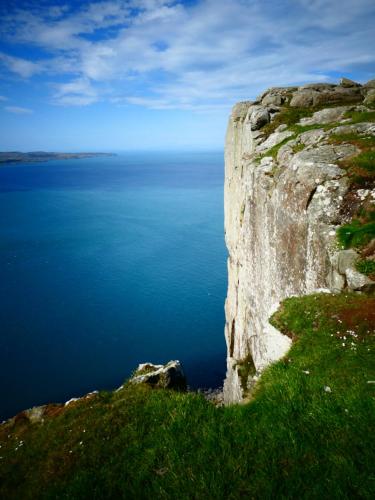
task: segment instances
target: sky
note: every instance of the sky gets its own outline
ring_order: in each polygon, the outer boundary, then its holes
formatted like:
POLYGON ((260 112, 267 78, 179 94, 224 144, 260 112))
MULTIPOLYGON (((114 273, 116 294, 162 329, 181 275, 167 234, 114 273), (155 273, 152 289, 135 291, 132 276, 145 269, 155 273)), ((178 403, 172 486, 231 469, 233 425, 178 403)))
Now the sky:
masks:
POLYGON ((301 84, 311 82, 337 82, 342 75, 363 83, 375 76, 375 0, 196 0, 176 1, 154 0, 52 1, 2 0, 0 8, 0 151, 90 151, 163 150, 207 150, 222 149, 229 112, 235 102, 253 99, 268 87, 301 84))

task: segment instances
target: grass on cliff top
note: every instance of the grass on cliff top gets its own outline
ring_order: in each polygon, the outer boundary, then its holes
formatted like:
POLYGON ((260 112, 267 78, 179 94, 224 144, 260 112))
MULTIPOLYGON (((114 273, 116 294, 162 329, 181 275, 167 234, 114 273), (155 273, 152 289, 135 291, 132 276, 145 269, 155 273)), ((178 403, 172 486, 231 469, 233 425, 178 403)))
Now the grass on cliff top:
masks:
POLYGON ((246 405, 216 408, 201 396, 127 385, 118 392, 100 394, 70 404, 67 408, 51 408, 51 415, 42 423, 29 424, 21 415, 14 422, 0 425, 0 498, 29 499, 49 498, 94 499, 154 499, 158 498, 183 499, 364 498, 375 498, 375 443, 373 436, 375 421, 375 361, 374 356, 375 298, 353 295, 316 295, 286 300, 272 322, 295 340, 287 356, 264 372, 256 388, 252 402, 246 405))

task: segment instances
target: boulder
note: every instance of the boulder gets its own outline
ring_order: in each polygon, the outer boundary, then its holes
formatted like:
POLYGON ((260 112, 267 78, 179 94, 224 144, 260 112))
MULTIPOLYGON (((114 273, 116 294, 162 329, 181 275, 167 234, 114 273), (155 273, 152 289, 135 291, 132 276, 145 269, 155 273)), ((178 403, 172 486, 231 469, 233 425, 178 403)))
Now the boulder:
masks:
POLYGON ((344 86, 336 86, 325 84, 320 85, 316 84, 312 86, 307 86, 301 87, 294 93, 289 106, 296 107, 302 107, 319 106, 327 104, 351 103, 363 100, 362 90, 360 86, 352 86, 348 87, 344 86))
POLYGON ((338 107, 328 108, 315 112, 312 117, 306 118, 302 118, 299 123, 302 125, 325 124, 340 121, 344 116, 346 111, 352 108, 349 106, 342 106, 338 107))
POLYGON ((375 87, 374 89, 370 89, 367 93, 365 98, 363 102, 366 105, 371 105, 375 104, 375 87))
POLYGON ((280 106, 284 103, 285 99, 284 97, 279 94, 267 94, 262 100, 262 104, 266 106, 267 105, 271 105, 280 106))
POLYGON ((270 122, 270 116, 269 111, 265 108, 261 106, 255 106, 252 111, 250 116, 250 120, 251 130, 254 131, 259 129, 270 122))
POLYGON ((177 360, 173 360, 164 365, 155 365, 151 363, 144 363, 139 365, 133 376, 130 380, 130 383, 137 384, 143 383, 149 385, 154 388, 172 389, 180 391, 185 391, 187 387, 187 382, 181 363, 177 360))
POLYGON ((346 276, 349 289, 357 291, 368 291, 374 289, 375 285, 375 282, 365 275, 361 273, 354 269, 346 269, 346 276))
POLYGON ((293 94, 293 96, 290 102, 290 106, 293 107, 308 107, 312 106, 314 102, 314 98, 318 93, 318 92, 314 90, 310 90, 306 89, 307 90, 299 90, 293 94))
POLYGON ((359 257, 358 253, 354 250, 353 249, 349 249, 347 250, 343 250, 338 253, 338 270, 341 274, 345 275, 347 270, 349 269, 353 269, 355 268, 355 264, 359 257))

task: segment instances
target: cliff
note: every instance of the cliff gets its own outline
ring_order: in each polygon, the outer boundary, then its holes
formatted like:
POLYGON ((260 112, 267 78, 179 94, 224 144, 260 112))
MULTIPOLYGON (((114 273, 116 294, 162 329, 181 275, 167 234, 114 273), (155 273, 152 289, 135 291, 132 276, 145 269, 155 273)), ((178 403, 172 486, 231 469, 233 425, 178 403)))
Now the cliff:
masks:
POLYGON ((227 374, 224 386, 225 403, 240 402, 248 396, 261 371, 272 362, 283 356, 290 347, 291 339, 269 324, 269 318, 284 298, 309 294, 320 289, 336 292, 345 291, 368 291, 374 287, 375 260, 374 186, 375 156, 375 120, 375 79, 362 86, 345 78, 338 84, 312 84, 299 87, 269 89, 255 100, 236 104, 229 119, 225 150, 225 234, 228 251, 228 292, 225 306, 226 320, 225 333, 227 345, 227 374))

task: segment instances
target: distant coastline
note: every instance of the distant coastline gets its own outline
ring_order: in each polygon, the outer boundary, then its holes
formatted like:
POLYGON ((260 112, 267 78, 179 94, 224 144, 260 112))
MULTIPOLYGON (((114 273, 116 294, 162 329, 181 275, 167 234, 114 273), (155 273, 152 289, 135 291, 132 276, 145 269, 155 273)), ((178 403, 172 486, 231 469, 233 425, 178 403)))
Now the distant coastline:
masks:
POLYGON ((26 162, 30 163, 35 162, 43 162, 53 160, 63 160, 78 159, 105 156, 103 157, 113 156, 117 156, 113 153, 59 153, 38 151, 36 152, 29 152, 25 153, 19 152, 0 152, 0 164, 26 162))

